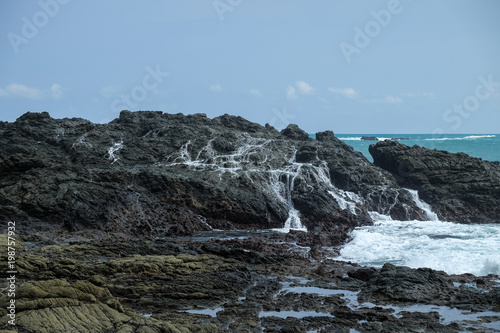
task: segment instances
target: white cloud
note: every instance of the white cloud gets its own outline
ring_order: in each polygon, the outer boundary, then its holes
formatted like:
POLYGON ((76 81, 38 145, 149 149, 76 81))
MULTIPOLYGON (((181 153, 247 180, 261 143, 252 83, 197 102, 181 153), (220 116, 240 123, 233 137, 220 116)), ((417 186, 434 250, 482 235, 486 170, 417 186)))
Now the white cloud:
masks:
POLYGON ((258 96, 256 97, 262 96, 262 93, 257 89, 251 89, 250 92, 253 96, 258 96))
POLYGON ((384 102, 390 104, 397 104, 403 102, 403 100, 401 98, 392 96, 388 95, 390 96, 385 97, 384 102))
POLYGON ((211 91, 217 92, 221 92, 223 89, 221 85, 217 84, 213 85, 211 85, 210 88, 211 91))
POLYGON ((335 88, 331 87, 327 89, 332 93, 341 95, 347 98, 353 99, 358 97, 358 93, 352 88, 335 88))
POLYGON ((289 85, 286 91, 287 100, 288 99, 296 99, 297 97, 296 91, 294 87, 290 86, 289 85))
POLYGON ((16 97, 31 99, 42 99, 43 95, 42 91, 36 88, 32 88, 21 84, 13 83, 9 85, 4 89, 0 88, 0 96, 7 97, 11 96, 16 97))
POLYGON ((55 99, 59 99, 62 98, 63 91, 60 85, 55 83, 49 88, 44 90, 37 88, 27 86, 22 84, 12 83, 4 88, 0 88, 0 97, 15 97, 36 100, 42 99, 48 97, 55 99))
POLYGON ((304 81, 298 81, 297 80, 296 85, 300 93, 305 94, 311 94, 314 89, 311 85, 304 81))

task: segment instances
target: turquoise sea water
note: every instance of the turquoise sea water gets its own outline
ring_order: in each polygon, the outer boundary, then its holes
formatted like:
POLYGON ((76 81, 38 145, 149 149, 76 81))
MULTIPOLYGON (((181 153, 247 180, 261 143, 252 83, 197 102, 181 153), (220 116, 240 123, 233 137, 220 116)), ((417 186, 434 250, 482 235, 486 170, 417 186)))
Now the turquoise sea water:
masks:
POLYGON ((455 153, 462 152, 475 157, 479 157, 485 160, 494 161, 500 161, 500 134, 445 134, 441 135, 425 134, 335 134, 335 136, 362 153, 371 161, 374 161, 368 151, 369 146, 376 143, 377 141, 360 140, 362 136, 374 136, 381 140, 396 138, 409 138, 409 140, 398 141, 408 146, 418 145, 432 149, 443 150, 455 153))

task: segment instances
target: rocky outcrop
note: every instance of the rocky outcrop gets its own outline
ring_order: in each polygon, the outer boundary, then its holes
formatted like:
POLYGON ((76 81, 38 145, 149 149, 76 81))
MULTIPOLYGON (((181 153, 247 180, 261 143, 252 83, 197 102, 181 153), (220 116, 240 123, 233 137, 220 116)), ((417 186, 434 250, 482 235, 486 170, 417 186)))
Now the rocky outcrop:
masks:
POLYGON ((393 141, 383 141, 369 147, 370 152, 374 160, 374 164, 392 173, 400 186, 417 190, 422 199, 431 204, 433 210, 438 216, 442 220, 464 223, 500 223, 500 165, 496 162, 491 162, 469 156, 463 153, 451 153, 444 151, 433 150, 418 146, 410 147, 393 141))
POLYGON ((297 227, 297 210, 302 225, 331 245, 340 244, 354 227, 372 223, 368 211, 389 214, 398 219, 424 218, 422 212, 389 173, 373 166, 359 153, 339 140, 330 132, 318 133, 315 141, 296 125, 290 125, 280 132, 268 125, 262 126, 238 117, 226 115, 211 119, 202 114, 189 115, 123 111, 118 118, 107 124, 95 124, 83 119, 52 119, 48 113, 27 113, 13 123, 0 123, 0 190, 1 220, 17 220, 24 235, 45 232, 55 234, 65 231, 99 230, 126 237, 180 235, 211 229, 259 229, 280 228, 286 225, 297 227))
MULTIPOLYGON (((457 288, 451 279, 444 273, 425 268, 412 269, 407 267, 400 267, 387 263, 383 267, 368 280, 367 287, 359 295, 362 300, 369 295, 369 298, 375 298, 380 301, 433 304, 440 305, 448 305, 453 304, 457 306, 466 307, 474 303, 476 309, 488 309, 496 306, 499 300, 500 294, 500 289, 496 289, 489 293, 485 293, 479 288, 468 287, 457 288)), ((474 283, 469 283, 469 285, 474 285, 474 283)))

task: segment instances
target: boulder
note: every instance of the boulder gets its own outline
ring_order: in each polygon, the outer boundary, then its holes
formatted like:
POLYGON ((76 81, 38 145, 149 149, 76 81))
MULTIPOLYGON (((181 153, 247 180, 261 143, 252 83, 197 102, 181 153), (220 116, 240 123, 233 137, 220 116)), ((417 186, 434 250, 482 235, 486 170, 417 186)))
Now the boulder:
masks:
POLYGON ((496 163, 482 160, 463 153, 454 153, 417 146, 410 147, 395 141, 383 141, 369 147, 370 152, 374 160, 374 164, 390 172, 395 178, 400 186, 416 190, 424 201, 431 204, 433 210, 441 220, 463 223, 500 223, 500 166, 496 163))

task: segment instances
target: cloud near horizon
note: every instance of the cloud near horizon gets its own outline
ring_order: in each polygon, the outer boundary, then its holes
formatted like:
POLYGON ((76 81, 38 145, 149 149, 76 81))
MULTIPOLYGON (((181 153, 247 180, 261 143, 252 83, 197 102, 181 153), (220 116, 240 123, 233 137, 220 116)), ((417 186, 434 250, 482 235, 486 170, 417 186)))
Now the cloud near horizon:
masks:
POLYGON ((0 88, 0 97, 15 97, 36 100, 45 99, 43 98, 61 99, 63 94, 62 88, 59 84, 55 83, 49 88, 44 90, 37 88, 27 86, 22 84, 12 83, 4 88, 0 88))
POLYGON ((298 93, 305 95, 310 95, 314 90, 314 88, 308 83, 304 81, 296 81, 295 86, 291 85, 290 84, 286 90, 286 95, 287 99, 296 99, 298 96, 297 92, 298 93))
POLYGON ((396 97, 390 95, 385 97, 384 102, 390 104, 395 104, 402 103, 403 101, 400 97, 396 97))
POLYGON ((311 85, 304 81, 298 81, 297 80, 296 85, 299 91, 303 94, 310 94, 312 93, 314 89, 311 85))
POLYGON ((331 92, 331 93, 341 95, 344 97, 352 99, 356 98, 360 95, 352 88, 337 88, 331 87, 327 89, 331 92))

